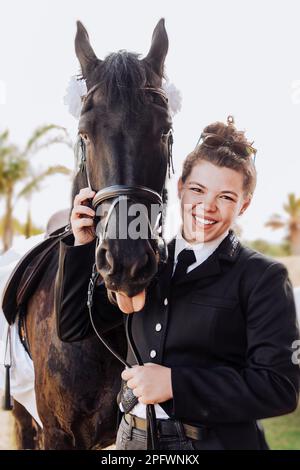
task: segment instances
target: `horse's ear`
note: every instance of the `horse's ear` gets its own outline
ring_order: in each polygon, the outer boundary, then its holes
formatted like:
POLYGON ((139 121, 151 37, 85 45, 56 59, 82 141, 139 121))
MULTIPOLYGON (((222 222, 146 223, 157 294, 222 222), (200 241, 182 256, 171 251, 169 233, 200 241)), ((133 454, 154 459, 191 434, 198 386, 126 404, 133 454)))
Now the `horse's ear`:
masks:
POLYGON ((158 23, 153 31, 151 47, 145 59, 151 66, 156 73, 161 77, 163 76, 164 64, 166 55, 167 55, 169 43, 167 33, 165 27, 165 20, 162 18, 158 23))
POLYGON ((83 76, 86 78, 87 74, 92 70, 99 61, 99 60, 93 50, 90 43, 88 34, 85 28, 81 22, 77 20, 77 31, 75 39, 75 51, 78 59, 80 63, 83 76))

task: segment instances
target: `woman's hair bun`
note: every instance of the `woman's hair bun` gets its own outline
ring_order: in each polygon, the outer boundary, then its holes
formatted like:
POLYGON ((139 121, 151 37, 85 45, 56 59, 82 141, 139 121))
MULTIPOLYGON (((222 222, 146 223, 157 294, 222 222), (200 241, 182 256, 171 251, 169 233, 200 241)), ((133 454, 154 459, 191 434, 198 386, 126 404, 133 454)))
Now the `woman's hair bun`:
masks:
POLYGON ((203 133, 204 135, 209 133, 217 135, 231 141, 243 143, 247 145, 250 144, 245 136, 245 131, 236 130, 234 118, 231 114, 227 118, 227 124, 218 121, 209 125, 204 128, 203 133))

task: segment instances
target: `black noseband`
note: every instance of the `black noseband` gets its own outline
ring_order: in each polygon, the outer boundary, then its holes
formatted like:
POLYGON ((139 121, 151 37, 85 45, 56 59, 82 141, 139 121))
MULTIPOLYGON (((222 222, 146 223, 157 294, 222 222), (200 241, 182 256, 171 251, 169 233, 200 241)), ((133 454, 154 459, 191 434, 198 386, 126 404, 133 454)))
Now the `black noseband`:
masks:
POLYGON ((159 254, 160 262, 165 263, 167 260, 167 246, 162 236, 162 214, 164 209, 162 198, 159 193, 149 188, 142 186, 113 185, 102 189, 96 193, 93 199, 92 204, 95 211, 104 202, 111 200, 113 200, 108 212, 103 222, 100 222, 100 227, 97 226, 96 234, 100 243, 106 239, 108 223, 115 207, 122 200, 132 200, 135 202, 139 202, 144 201, 159 205, 159 211, 153 227, 147 215, 148 228, 150 229, 151 239, 156 241, 156 250, 159 254))

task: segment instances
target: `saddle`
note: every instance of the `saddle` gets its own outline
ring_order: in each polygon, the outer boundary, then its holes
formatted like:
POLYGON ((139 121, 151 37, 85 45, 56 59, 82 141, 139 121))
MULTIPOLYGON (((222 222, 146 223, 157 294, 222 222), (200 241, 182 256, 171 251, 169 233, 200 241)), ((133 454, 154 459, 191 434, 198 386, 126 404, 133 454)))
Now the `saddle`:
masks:
POLYGON ((69 224, 56 230, 50 234, 41 242, 28 251, 20 260, 12 272, 4 288, 1 301, 3 313, 9 325, 13 324, 20 309, 25 306, 30 297, 32 296, 36 289, 43 273, 51 258, 55 249, 61 240, 70 235, 72 231, 69 224))

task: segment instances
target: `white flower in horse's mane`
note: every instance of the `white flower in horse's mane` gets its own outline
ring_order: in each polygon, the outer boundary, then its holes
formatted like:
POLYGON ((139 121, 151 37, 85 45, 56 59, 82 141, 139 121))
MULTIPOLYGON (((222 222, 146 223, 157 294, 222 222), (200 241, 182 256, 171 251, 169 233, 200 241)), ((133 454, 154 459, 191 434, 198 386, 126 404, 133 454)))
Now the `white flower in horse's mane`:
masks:
POLYGON ((87 94, 87 90, 86 83, 84 79, 80 79, 75 75, 70 78, 70 80, 64 98, 64 104, 68 106, 68 110, 73 117, 79 119, 81 111, 82 105, 82 97, 87 94))
POLYGON ((165 92, 168 98, 168 103, 169 107, 172 117, 176 114, 181 110, 182 102, 182 95, 179 89, 172 83, 167 79, 163 81, 162 88, 165 92))
MULTIPOLYGON (((85 80, 74 75, 70 79, 64 98, 64 104, 68 106, 68 110, 73 117, 79 119, 81 111, 82 105, 82 99, 87 93, 87 89, 85 80)), ((181 92, 176 87, 176 86, 167 79, 162 82, 162 88, 166 94, 168 99, 168 103, 169 107, 172 117, 181 110, 182 98, 181 92)))

